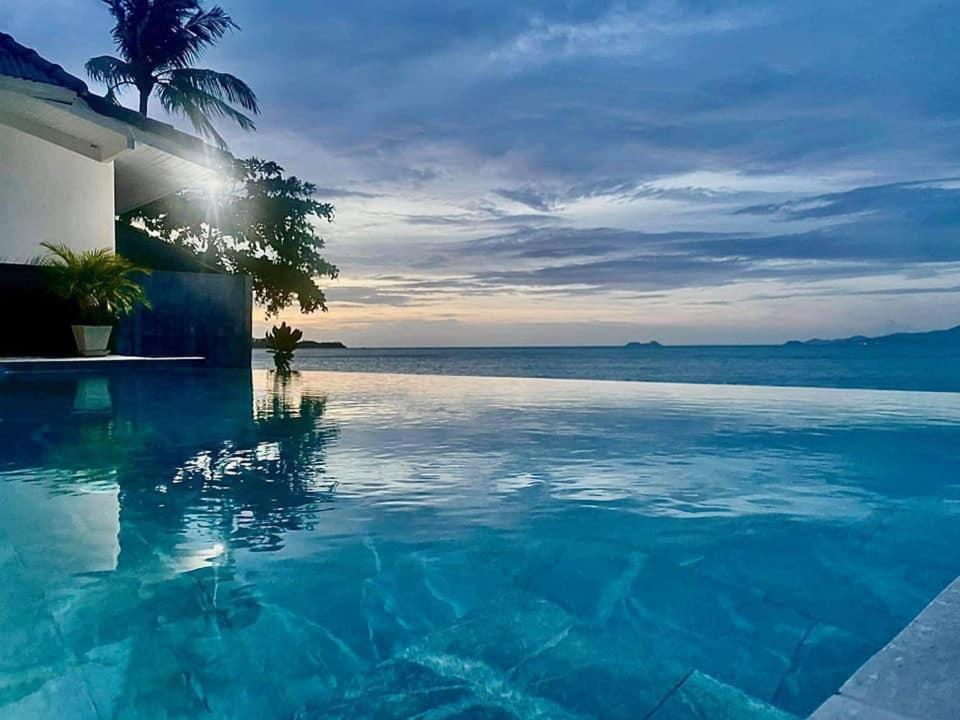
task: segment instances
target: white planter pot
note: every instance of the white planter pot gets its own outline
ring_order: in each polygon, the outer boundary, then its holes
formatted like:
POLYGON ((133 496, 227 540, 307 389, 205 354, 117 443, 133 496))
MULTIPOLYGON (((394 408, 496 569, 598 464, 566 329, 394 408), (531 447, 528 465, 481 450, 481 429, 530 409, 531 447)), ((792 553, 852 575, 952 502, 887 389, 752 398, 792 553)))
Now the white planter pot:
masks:
POLYGON ((105 356, 109 354, 108 346, 112 330, 112 325, 73 325, 72 328, 79 354, 88 357, 94 357, 105 356))

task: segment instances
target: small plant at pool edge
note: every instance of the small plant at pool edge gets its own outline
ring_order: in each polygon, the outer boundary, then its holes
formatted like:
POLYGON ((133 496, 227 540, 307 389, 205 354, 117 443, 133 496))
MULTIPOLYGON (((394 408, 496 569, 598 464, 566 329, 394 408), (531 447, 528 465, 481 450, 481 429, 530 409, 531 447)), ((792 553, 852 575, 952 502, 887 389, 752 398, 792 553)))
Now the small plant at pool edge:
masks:
POLYGON ((289 372, 291 368, 291 362, 294 356, 294 352, 303 336, 302 330, 293 328, 282 322, 280 326, 274 326, 265 336, 267 347, 267 352, 272 354, 277 372, 289 372))

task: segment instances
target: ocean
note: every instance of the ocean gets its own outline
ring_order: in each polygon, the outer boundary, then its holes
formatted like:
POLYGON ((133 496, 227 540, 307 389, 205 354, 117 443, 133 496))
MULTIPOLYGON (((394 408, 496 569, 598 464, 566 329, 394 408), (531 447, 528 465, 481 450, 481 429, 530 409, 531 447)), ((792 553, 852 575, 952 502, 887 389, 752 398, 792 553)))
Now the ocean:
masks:
MULTIPOLYGON (((784 345, 778 346, 559 347, 416 348, 298 349, 293 365, 296 370, 546 378, 873 389, 960 392, 960 347, 908 347, 784 345)), ((272 359, 264 350, 253 350, 254 368, 272 368, 272 359)))

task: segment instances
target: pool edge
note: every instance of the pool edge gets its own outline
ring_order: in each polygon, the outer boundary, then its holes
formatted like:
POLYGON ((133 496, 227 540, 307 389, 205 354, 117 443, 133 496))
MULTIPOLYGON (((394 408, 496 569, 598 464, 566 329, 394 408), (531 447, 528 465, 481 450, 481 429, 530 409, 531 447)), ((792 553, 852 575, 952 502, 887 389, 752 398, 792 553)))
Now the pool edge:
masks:
POLYGON ((869 659, 842 685, 840 689, 810 716, 810 720, 953 720, 960 705, 960 576, 931 601, 929 605, 883 648, 869 659))

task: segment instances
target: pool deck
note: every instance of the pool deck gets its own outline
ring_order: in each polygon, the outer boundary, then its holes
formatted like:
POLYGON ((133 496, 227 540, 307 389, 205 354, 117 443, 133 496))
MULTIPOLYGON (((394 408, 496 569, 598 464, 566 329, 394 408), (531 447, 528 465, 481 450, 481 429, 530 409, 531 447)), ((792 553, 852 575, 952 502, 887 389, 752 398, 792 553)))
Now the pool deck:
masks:
POLYGON ((205 367, 206 361, 203 356, 153 357, 118 355, 110 355, 101 357, 0 357, 0 374, 7 372, 23 373, 76 371, 81 372, 151 367, 205 367))
POLYGON ((811 720, 956 720, 960 715, 960 578, 957 578, 939 595, 896 637, 868 661, 825 703, 811 716, 811 720))

